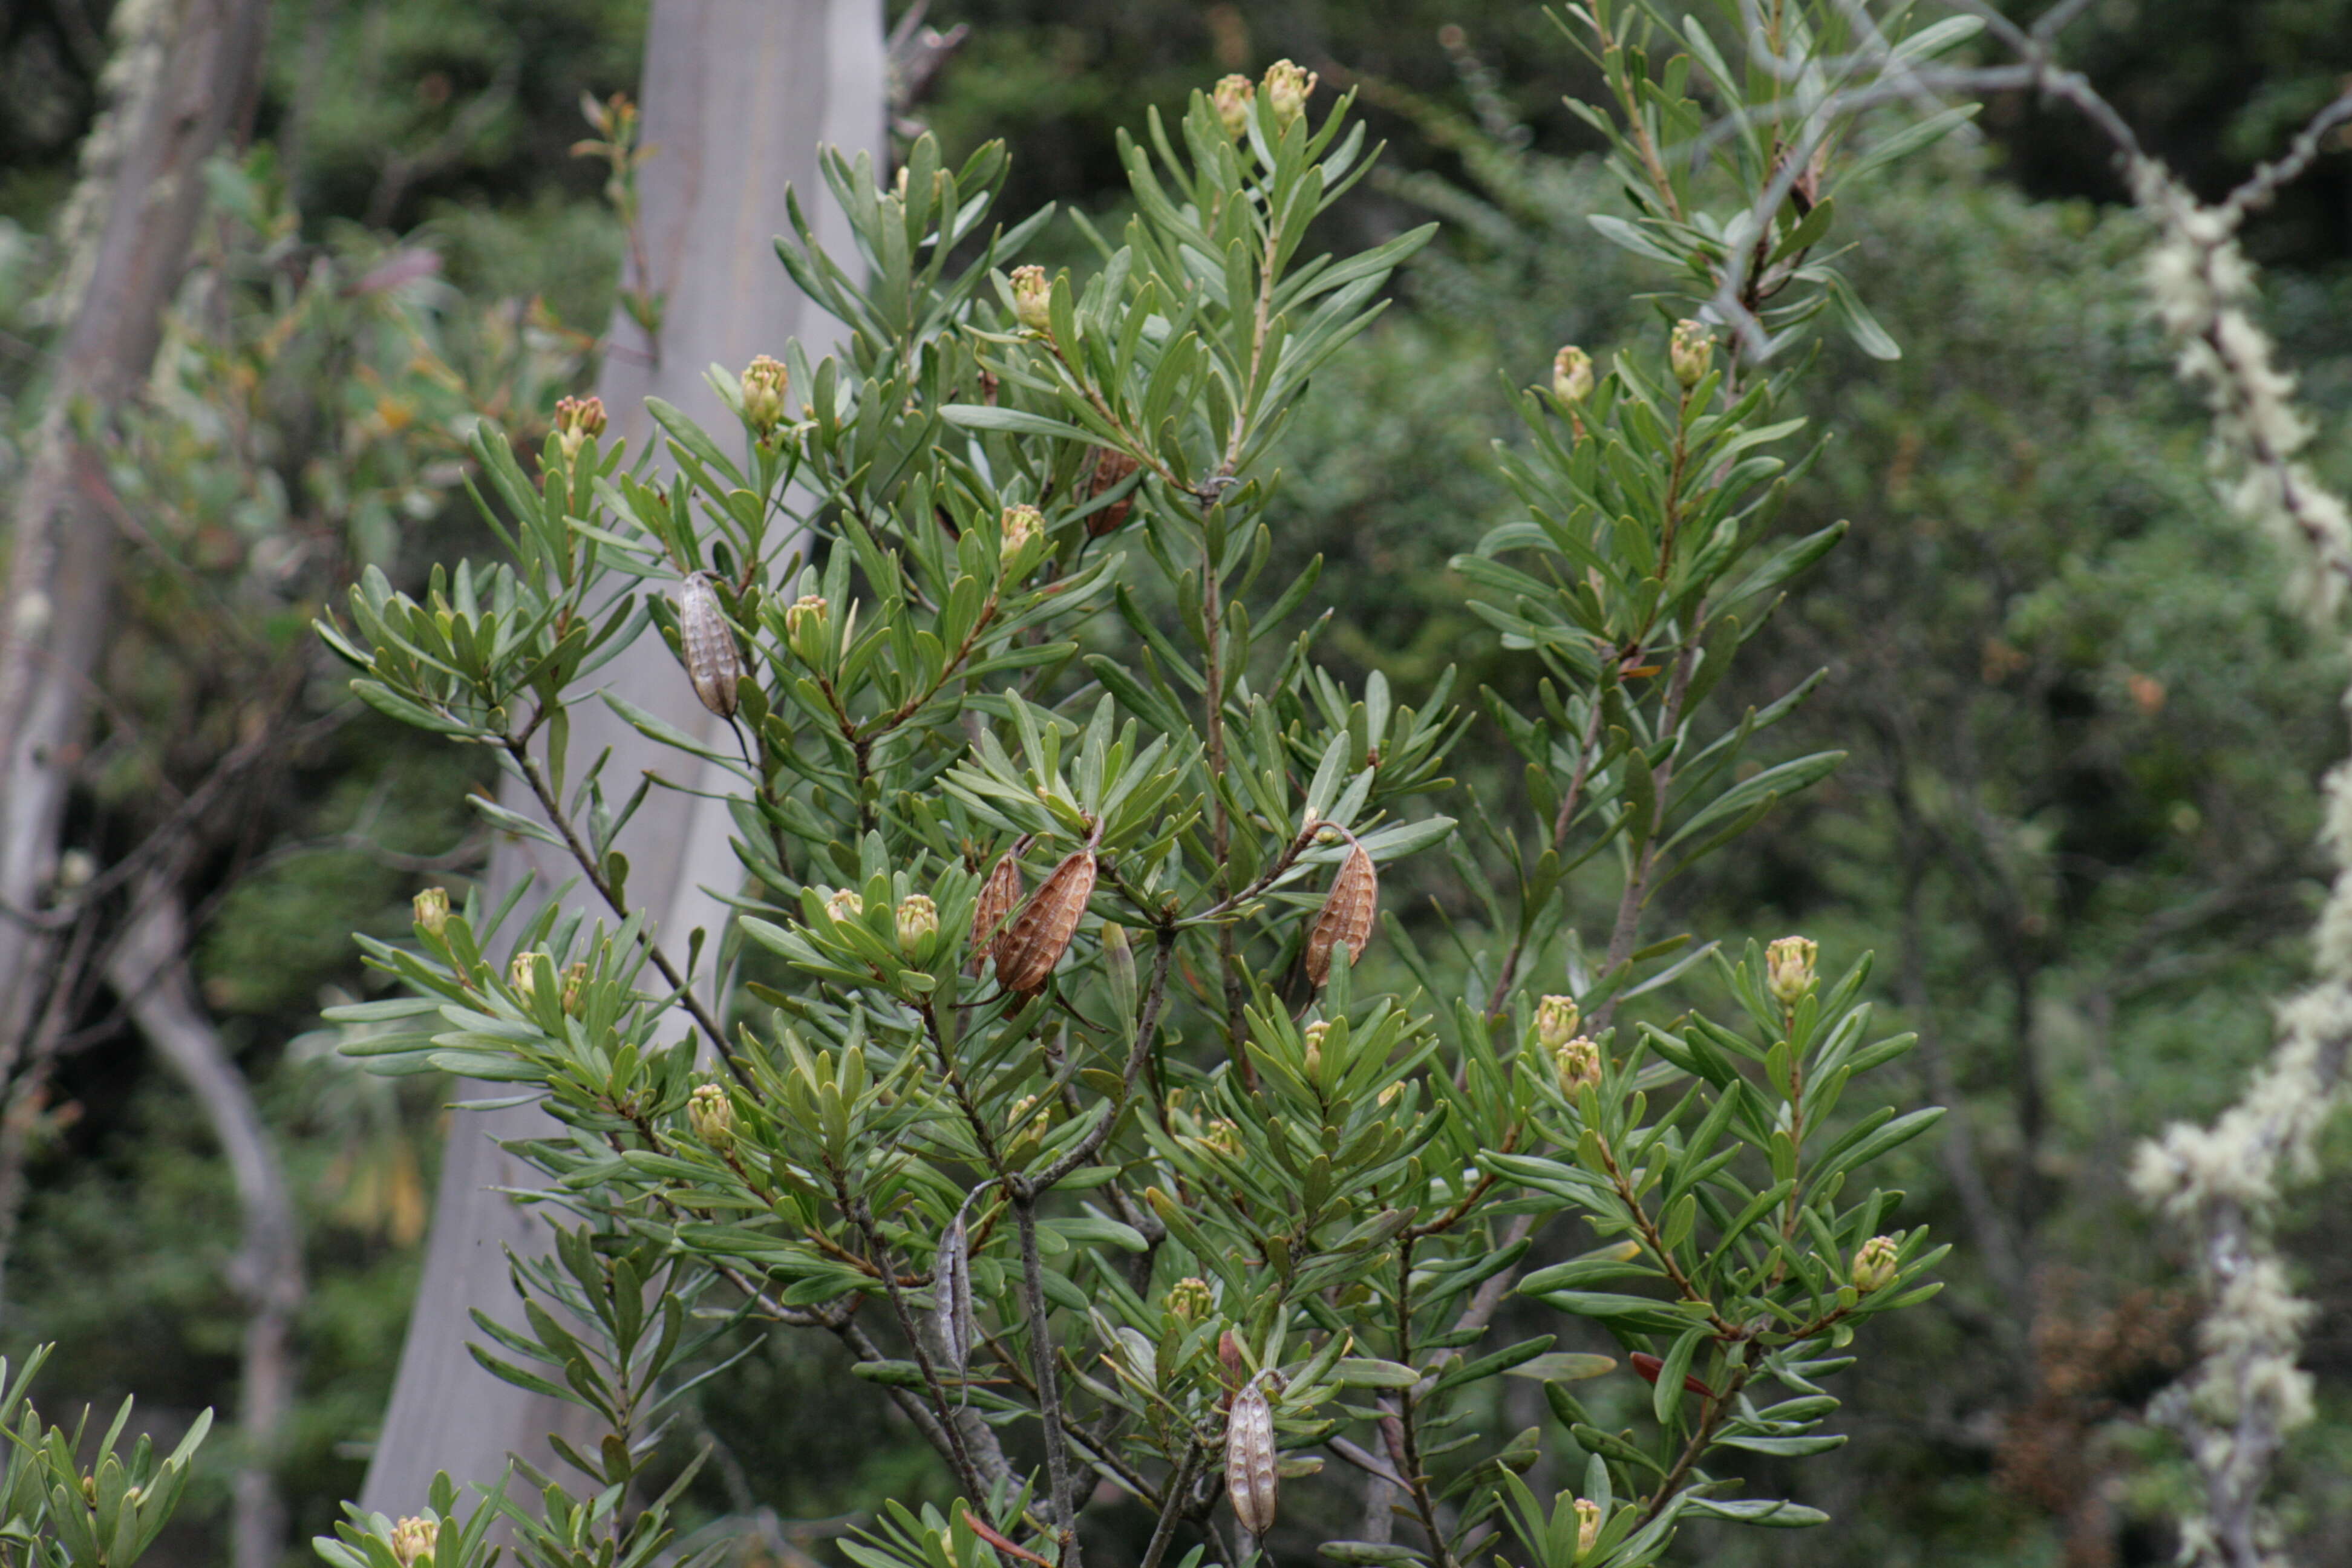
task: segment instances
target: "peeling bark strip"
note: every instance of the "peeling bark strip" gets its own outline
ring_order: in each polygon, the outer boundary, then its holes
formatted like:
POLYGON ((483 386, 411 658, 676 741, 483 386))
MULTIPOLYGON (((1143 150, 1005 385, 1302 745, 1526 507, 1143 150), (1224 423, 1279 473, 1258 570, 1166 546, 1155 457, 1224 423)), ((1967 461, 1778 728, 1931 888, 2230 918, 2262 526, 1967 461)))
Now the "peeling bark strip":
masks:
POLYGON ((124 40, 129 68, 105 124, 110 142, 77 199, 97 214, 82 284, 55 352, 55 381, 8 529, 11 562, 5 597, 0 600, 0 1042, 22 1040, 42 986, 33 982, 51 955, 43 935, 9 914, 37 909, 55 874, 58 830, 107 637, 116 543, 112 528, 84 497, 84 478, 92 458, 76 437, 69 415, 79 405, 105 420, 143 384, 160 342, 163 312, 179 284, 205 196, 201 163, 245 125, 253 103, 268 11, 267 0, 157 0, 152 30, 124 40))
POLYGON ((1009 991, 1031 994, 1042 989, 1071 942, 1097 880, 1097 859, 1092 851, 1082 849, 1066 858, 1048 877, 1003 934, 998 937, 993 952, 999 982, 1009 991))

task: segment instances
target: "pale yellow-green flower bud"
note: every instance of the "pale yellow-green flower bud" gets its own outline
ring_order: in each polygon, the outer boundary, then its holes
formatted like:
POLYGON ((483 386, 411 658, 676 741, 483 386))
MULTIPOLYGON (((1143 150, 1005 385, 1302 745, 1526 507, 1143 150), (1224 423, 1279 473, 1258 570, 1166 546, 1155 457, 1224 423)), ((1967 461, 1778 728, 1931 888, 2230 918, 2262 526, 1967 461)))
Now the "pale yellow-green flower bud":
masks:
POLYGON ((1008 563, 1031 542, 1043 531, 1043 513, 1034 505, 1021 504, 1003 509, 1000 521, 1000 557, 1008 563))
POLYGON ((1264 78, 1264 89, 1267 95, 1277 128, 1286 127, 1304 114, 1307 100, 1317 86, 1318 77, 1286 58, 1269 67, 1264 78))
POLYGON ((1851 1276, 1852 1282, 1858 1292, 1867 1294, 1882 1289, 1893 1282, 1898 1271, 1897 1243, 1890 1237, 1882 1235, 1873 1237, 1859 1249, 1853 1260, 1851 1276))
POLYGON ((796 657, 811 666, 824 666, 830 658, 829 606, 822 595, 805 595, 797 599, 784 613, 787 640, 796 657))
POLYGON ((1703 324, 1695 320, 1685 319, 1675 322, 1670 342, 1670 363, 1676 380, 1684 389, 1693 388, 1705 377, 1710 368, 1715 346, 1713 337, 1703 324))
POLYGON ((1164 1300, 1169 1312, 1186 1322, 1198 1322, 1213 1311, 1213 1298, 1211 1287, 1202 1278, 1186 1277, 1173 1284, 1164 1300))
POLYGON ((562 1010, 568 1016, 576 1016, 580 1010, 583 992, 588 978, 589 967, 585 962, 574 962, 563 971, 561 998, 562 1010))
POLYGON ((1815 988, 1816 983, 1817 942, 1801 936, 1787 936, 1770 942, 1766 954, 1768 990, 1785 1007, 1793 1007, 1815 988))
POLYGON ((1322 1059, 1322 1047, 1329 1034, 1331 1026, 1328 1021, 1318 1021, 1308 1024, 1304 1030, 1304 1063, 1306 1070, 1310 1076, 1319 1072, 1322 1059))
POLYGON ((1046 332, 1050 326, 1051 285, 1042 266, 1032 264, 1016 268, 1010 276, 1016 319, 1021 326, 1033 331, 1046 332))
POLYGON ((1537 1010, 1535 1025, 1538 1043, 1548 1050, 1557 1051, 1576 1036, 1580 1016, 1577 1003, 1570 996, 1549 994, 1541 998, 1537 1010))
POLYGON ((555 409, 553 421, 560 446, 566 458, 573 458, 587 439, 602 434, 607 426, 607 415, 600 397, 592 395, 583 399, 566 397, 559 400, 555 409))
POLYGON ((415 924, 426 935, 436 940, 442 936, 450 914, 450 900, 446 889, 437 886, 418 891, 413 901, 415 924))
POLYGON ((1580 405, 1590 396, 1595 384, 1593 364, 1590 355, 1580 347, 1570 345, 1560 348, 1556 356, 1553 367, 1552 388, 1556 397, 1565 405, 1580 405))
POLYGON ((1256 90, 1255 84, 1244 76, 1235 73, 1223 78, 1213 89, 1213 102, 1225 132, 1229 137, 1239 140, 1246 134, 1256 90))
POLYGON ((534 951, 516 953, 511 961, 509 978, 510 987, 527 1005, 535 998, 536 969, 538 960, 544 955, 534 951))
POLYGON ((1599 1504, 1588 1499, 1577 1498, 1572 1505, 1578 1526, 1577 1550, 1580 1554, 1591 1552, 1597 1542, 1603 1521, 1602 1511, 1599 1504))
POLYGON ((895 910, 896 932, 900 951, 911 956, 917 954, 939 929, 938 912, 934 900, 923 894, 911 894, 899 901, 895 910))
POLYGON ((754 358, 740 375, 740 387, 743 418, 753 430, 763 436, 772 432, 784 418, 788 373, 783 363, 763 353, 754 358))
POLYGON ((731 1100, 723 1088, 714 1082, 697 1086, 690 1095, 687 1108, 689 1125, 697 1137, 715 1152, 723 1154, 732 1148, 735 1139, 736 1119, 731 1100))
POLYGON ((1242 1151, 1237 1126, 1229 1120, 1219 1118, 1209 1121, 1203 1131, 1193 1142, 1199 1146, 1214 1151, 1232 1158, 1238 1158, 1242 1151))
POLYGON ((864 908, 862 896, 855 890, 844 889, 835 890, 826 898, 824 906, 827 913, 835 921, 843 922, 856 921, 862 916, 864 908))
POLYGON ((1588 1037, 1577 1036, 1559 1047, 1556 1062, 1559 1082, 1564 1093, 1574 1100, 1586 1086, 1599 1086, 1602 1078, 1601 1054, 1599 1046, 1588 1037))
POLYGON ((394 1557, 402 1568, 412 1568, 421 1562, 429 1562, 434 1555, 437 1542, 438 1521, 428 1517, 407 1517, 400 1520, 393 1528, 390 1543, 394 1557))

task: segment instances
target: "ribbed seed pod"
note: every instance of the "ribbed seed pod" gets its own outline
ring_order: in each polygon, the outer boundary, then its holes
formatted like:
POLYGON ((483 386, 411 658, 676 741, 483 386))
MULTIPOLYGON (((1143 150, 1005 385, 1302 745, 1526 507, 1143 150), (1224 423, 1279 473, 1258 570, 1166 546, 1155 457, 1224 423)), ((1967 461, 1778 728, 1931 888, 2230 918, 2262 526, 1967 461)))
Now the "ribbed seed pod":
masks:
POLYGON ((684 578, 677 603, 681 645, 687 671, 698 700, 711 713, 731 720, 738 707, 738 682, 743 673, 743 663, 731 629, 727 626, 713 583, 708 574, 697 572, 684 578))
MULTIPOLYGON (((1126 453, 1106 448, 1099 451, 1092 473, 1088 492, 1088 500, 1098 498, 1134 473, 1139 466, 1137 459, 1126 453)), ((1088 535, 1098 538, 1116 531, 1126 520, 1131 510, 1134 492, 1129 494, 1087 518, 1088 535)))
POLYGON ((977 976, 990 954, 992 945, 1001 938, 1005 919, 1022 898, 1024 888, 1016 853, 1008 852, 994 865, 977 896, 968 942, 970 952, 966 972, 977 976))
POLYGON ((1227 1489, 1237 1521, 1253 1535, 1262 1540, 1274 1524, 1276 1515, 1278 1472, 1271 1403, 1258 1383, 1253 1382, 1235 1397, 1228 1415, 1224 1459, 1227 1489))
POLYGON ((1354 845, 1342 865, 1309 933, 1305 956, 1306 970, 1312 984, 1320 987, 1328 979, 1334 944, 1345 943, 1352 963, 1367 946, 1378 904, 1378 884, 1373 861, 1360 845, 1354 845))
POLYGON ((1094 852, 1082 849, 1064 858, 995 941, 993 954, 998 980, 1007 990, 1028 994, 1042 990, 1073 938, 1097 877, 1094 852))

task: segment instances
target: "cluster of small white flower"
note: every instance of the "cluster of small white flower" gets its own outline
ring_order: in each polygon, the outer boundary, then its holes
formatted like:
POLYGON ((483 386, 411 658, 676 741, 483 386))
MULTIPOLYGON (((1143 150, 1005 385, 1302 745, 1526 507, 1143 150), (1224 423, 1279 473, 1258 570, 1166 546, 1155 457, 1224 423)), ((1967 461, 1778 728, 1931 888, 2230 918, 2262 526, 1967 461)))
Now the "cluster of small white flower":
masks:
MULTIPOLYGON (((2141 1149, 2133 1176, 2137 1191, 2194 1234, 2209 1312, 2199 1332, 2203 1359, 2191 1380, 2159 1401, 2157 1415, 2180 1432, 2205 1481, 2204 1514, 2184 1521, 2184 1560, 2243 1565, 2285 1563, 2259 1504, 2263 1486, 2281 1442, 2313 1415, 2310 1377, 2296 1363, 2313 1305, 2295 1295, 2268 1234, 2283 1183, 2310 1174, 2317 1135, 2341 1099, 2352 1035, 2352 762, 2329 774, 2324 837, 2339 869, 2316 931, 2315 984, 2281 1010, 2281 1043, 2238 1102, 2204 1127, 2178 1122, 2141 1149)), ((2294 559, 2291 601, 2326 632, 2335 630, 2352 575, 2352 515, 2295 457, 2313 431, 2293 403, 2294 379, 2273 363, 2273 346, 2249 312, 2254 277, 2236 241, 2244 203, 2203 205, 2156 162, 2141 159, 2132 168, 2136 198, 2159 231, 2146 272, 2158 315, 2178 345, 2180 375, 2204 391, 2214 419, 2215 456, 2232 510, 2283 539, 2294 559)))

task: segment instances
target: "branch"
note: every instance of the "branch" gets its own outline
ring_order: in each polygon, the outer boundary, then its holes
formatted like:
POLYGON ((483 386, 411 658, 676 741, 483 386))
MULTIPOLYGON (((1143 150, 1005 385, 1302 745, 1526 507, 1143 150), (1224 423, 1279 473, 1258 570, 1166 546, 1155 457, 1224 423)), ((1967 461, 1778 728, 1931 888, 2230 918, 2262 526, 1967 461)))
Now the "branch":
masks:
MULTIPOLYGON (((510 736, 501 738, 504 749, 528 784, 548 819, 591 884, 616 917, 625 921, 628 912, 624 902, 612 887, 601 865, 579 837, 576 829, 553 795, 540 767, 521 741, 510 736)), ((679 1005, 691 1016, 731 1072, 748 1087, 751 1084, 747 1071, 730 1049, 723 1026, 694 993, 687 977, 678 970, 648 931, 644 941, 648 958, 675 992, 679 1005)))
POLYGON ((1024 1274, 1023 1300, 1028 1321, 1040 1416, 1044 1431, 1051 1499, 1050 1514, 1057 1534, 1059 1568, 1081 1568, 1081 1554, 1076 1528, 1076 1500, 1074 1493, 1061 1406, 1055 1342, 1050 1324, 1050 1309, 1044 1291, 1042 1263, 1037 1245, 1034 1198, 1016 1190, 1010 1195, 1020 1239, 1024 1274))
POLYGON ((1135 1043, 1122 1071, 1124 1088, 1120 1099, 1073 1148, 1037 1176, 1022 1183, 1032 1195, 1048 1191, 1093 1157, 1108 1138, 1135 1087, 1154 1044, 1165 1000, 1167 978, 1178 935, 1172 924, 1160 927, 1156 942, 1151 979, 1139 1024, 1135 1043))

